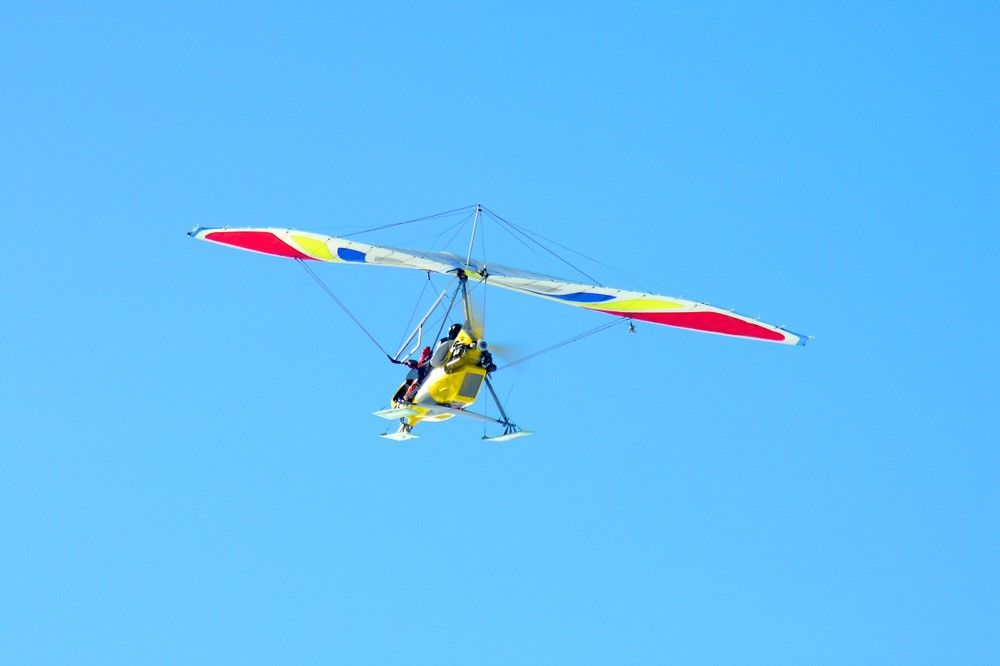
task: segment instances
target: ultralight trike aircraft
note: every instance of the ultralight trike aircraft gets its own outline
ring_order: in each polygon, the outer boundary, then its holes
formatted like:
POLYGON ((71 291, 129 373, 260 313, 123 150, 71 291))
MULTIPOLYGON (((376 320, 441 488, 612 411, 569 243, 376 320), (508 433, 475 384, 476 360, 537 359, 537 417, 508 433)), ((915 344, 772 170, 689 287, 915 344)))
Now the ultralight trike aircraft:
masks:
POLYGON ((804 345, 808 338, 773 325, 700 302, 561 279, 472 258, 472 252, 481 215, 489 215, 500 224, 546 250, 587 277, 583 272, 542 244, 536 235, 478 205, 366 231, 423 221, 447 215, 467 213, 472 222, 472 235, 465 258, 448 252, 414 250, 369 244, 349 239, 283 228, 198 228, 188 232, 191 237, 255 252, 295 259, 393 363, 408 365, 410 373, 386 406, 373 414, 387 420, 399 420, 399 430, 381 436, 398 441, 416 438, 412 431, 419 422, 441 422, 457 416, 502 426, 502 434, 483 439, 500 442, 532 434, 517 427, 507 415, 489 378, 498 369, 484 336, 483 323, 471 305, 469 281, 505 289, 621 318, 537 353, 549 350, 626 320, 633 332, 632 319, 711 333, 792 345, 804 345), (453 280, 439 295, 395 354, 389 354, 308 265, 310 261, 404 268, 446 275, 453 280), (494 418, 467 410, 476 400, 484 384, 497 407, 501 418, 494 418), (424 347, 424 330, 433 313, 445 309, 436 336, 424 347), (443 338, 441 332, 460 296, 464 321, 454 323, 443 338))

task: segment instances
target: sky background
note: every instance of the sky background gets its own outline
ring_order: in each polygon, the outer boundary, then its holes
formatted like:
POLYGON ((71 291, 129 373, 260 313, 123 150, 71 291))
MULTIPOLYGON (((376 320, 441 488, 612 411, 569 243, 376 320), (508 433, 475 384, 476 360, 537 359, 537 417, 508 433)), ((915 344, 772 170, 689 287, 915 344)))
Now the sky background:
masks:
MULTIPOLYGON (((835 7, 732 3, 269 4, 4 2, 0 13, 0 219, 5 231, 0 276, 0 662, 9 664, 262 663, 812 663, 988 664, 1000 662, 1000 509, 997 398, 1000 14, 995 3, 840 3, 835 7), (380 440, 386 423, 374 417, 402 378, 294 263, 195 242, 184 234, 194 226, 291 226, 335 235, 476 203, 616 268, 591 267, 608 284, 703 300, 816 336, 801 349, 642 325, 633 337, 616 328, 496 376, 514 419, 538 434, 509 444, 483 443, 477 423, 427 424, 405 445, 380 440)), ((320 265, 316 270, 388 347, 397 342, 424 280, 421 273, 320 265)), ((529 352, 603 322, 596 314, 494 291, 487 301, 487 337, 529 352)), ((560 269, 486 228, 489 258, 568 276, 560 269)), ((416 244, 441 230, 431 224, 375 239, 416 244)))

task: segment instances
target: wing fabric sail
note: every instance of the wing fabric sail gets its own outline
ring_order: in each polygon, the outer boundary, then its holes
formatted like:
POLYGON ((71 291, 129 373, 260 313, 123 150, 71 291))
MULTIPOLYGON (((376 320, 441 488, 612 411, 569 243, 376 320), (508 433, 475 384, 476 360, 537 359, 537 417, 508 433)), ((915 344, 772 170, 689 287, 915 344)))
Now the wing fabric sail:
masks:
POLYGON ((486 277, 487 284, 585 309, 647 322, 711 333, 792 345, 805 344, 806 338, 776 326, 703 303, 678 298, 573 282, 514 268, 465 259, 449 253, 386 247, 296 230, 273 228, 198 228, 188 233, 194 238, 281 257, 337 263, 348 263, 406 268, 448 274, 460 269, 469 274, 470 279, 486 277))

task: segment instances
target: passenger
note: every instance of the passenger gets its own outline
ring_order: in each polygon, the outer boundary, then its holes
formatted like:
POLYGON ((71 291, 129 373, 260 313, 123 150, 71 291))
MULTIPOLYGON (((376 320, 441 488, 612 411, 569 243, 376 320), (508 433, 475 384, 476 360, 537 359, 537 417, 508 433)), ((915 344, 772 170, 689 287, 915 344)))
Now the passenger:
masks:
POLYGON ((425 379, 431 368, 429 363, 432 353, 430 347, 425 347, 422 351, 421 356, 419 361, 407 360, 406 365, 411 369, 407 376, 408 386, 402 398, 403 402, 411 402, 413 396, 425 379))

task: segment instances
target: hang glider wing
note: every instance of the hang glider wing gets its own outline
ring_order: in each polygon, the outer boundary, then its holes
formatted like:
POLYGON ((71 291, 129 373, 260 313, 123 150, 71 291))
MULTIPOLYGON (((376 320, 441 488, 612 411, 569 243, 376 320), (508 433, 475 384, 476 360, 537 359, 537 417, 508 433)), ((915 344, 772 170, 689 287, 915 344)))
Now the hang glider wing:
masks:
POLYGON ((464 270, 472 278, 485 276, 487 284, 585 309, 642 321, 712 333, 791 345, 805 344, 807 338, 770 324, 706 304, 678 298, 579 283, 509 267, 466 260, 453 254, 380 246, 307 232, 280 228, 199 228, 188 232, 192 237, 256 252, 295 259, 408 268, 446 274, 464 270))

